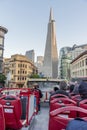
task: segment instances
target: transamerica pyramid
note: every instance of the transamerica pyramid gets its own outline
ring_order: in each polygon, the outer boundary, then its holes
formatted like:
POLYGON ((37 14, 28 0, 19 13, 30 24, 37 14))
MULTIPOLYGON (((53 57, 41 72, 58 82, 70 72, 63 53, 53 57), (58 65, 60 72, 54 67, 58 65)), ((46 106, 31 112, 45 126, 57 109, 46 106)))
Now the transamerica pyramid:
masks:
POLYGON ((44 56, 43 71, 44 76, 51 78, 57 78, 58 76, 58 55, 57 48, 56 37, 55 24, 55 20, 53 18, 53 12, 51 7, 50 12, 49 21, 48 25, 47 36, 45 50, 44 56))

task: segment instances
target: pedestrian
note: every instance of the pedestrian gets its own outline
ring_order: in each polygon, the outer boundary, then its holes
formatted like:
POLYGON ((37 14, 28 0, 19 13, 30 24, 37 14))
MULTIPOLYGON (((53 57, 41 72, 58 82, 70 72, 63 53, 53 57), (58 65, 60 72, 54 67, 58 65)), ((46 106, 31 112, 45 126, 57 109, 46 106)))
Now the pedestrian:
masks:
POLYGON ((79 87, 79 83, 76 81, 75 80, 74 88, 72 92, 73 95, 78 95, 79 93, 79 89, 78 91, 79 87))
POLYGON ((39 112, 40 110, 40 100, 43 96, 43 95, 40 89, 39 90, 39 86, 36 82, 34 85, 33 83, 34 91, 36 91, 36 96, 35 94, 36 98, 36 102, 38 109, 39 112))
POLYGON ((59 89, 60 88, 56 93, 57 93, 65 95, 70 98, 70 96, 68 92, 67 91, 67 87, 68 89, 67 83, 65 81, 61 81, 59 85, 59 89))
POLYGON ((53 89, 54 90, 50 92, 50 96, 53 96, 58 89, 59 91, 59 88, 55 86, 53 89))
POLYGON ((87 82, 83 81, 80 83, 78 90, 79 90, 80 97, 81 95, 81 100, 87 99, 87 82))
POLYGON ((74 118, 76 119, 72 119, 71 122, 70 120, 66 127, 66 130, 87 130, 87 121, 86 121, 81 118, 74 118))
POLYGON ((57 90, 59 90, 59 88, 55 86, 53 89, 54 90, 50 92, 49 103, 50 103, 51 96, 55 95, 57 90))
POLYGON ((70 84, 69 91, 69 93, 73 94, 71 93, 73 92, 75 85, 74 84, 70 84))
POLYGON ((54 92, 54 93, 50 95, 49 102, 50 103, 51 96, 55 95, 56 94, 61 94, 65 95, 70 98, 70 96, 68 92, 66 92, 67 88, 67 85, 65 81, 61 81, 59 85, 59 89, 54 92))

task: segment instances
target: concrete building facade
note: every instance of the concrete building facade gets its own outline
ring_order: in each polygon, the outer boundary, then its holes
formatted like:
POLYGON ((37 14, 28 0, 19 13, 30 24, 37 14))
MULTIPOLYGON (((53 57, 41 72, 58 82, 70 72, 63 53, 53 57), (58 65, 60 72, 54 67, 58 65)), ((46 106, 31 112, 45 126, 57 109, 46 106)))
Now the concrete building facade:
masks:
POLYGON ((0 73, 4 72, 3 71, 3 60, 4 48, 4 44, 5 34, 9 31, 4 27, 0 26, 0 73))
POLYGON ((71 79, 71 71, 72 71, 70 67, 70 65, 71 61, 78 57, 80 54, 87 50, 87 44, 77 45, 75 44, 71 47, 64 47, 60 49, 59 58, 59 63, 58 68, 59 66, 58 76, 59 78, 63 78, 64 79, 65 78, 69 80, 71 79))
POLYGON ((27 50, 25 56, 30 59, 34 64, 35 60, 35 54, 34 50, 29 50, 28 52, 27 50))
POLYGON ((73 80, 77 80, 81 81, 82 80, 86 80, 87 82, 87 50, 82 53, 71 62, 71 79, 73 80))
POLYGON ((72 61, 74 59, 78 56, 83 52, 87 50, 87 44, 77 45, 75 45, 77 44, 73 45, 72 50, 72 61))
POLYGON ((13 86, 18 87, 22 87, 24 84, 27 78, 28 77, 33 74, 37 74, 37 68, 34 64, 34 63, 29 60, 26 56, 17 54, 16 55, 12 55, 11 57, 12 58, 4 59, 4 74, 7 75, 8 75, 9 72, 10 78, 9 85, 13 87, 13 86))
POLYGON ((37 56, 37 60, 36 65, 38 69, 38 74, 41 76, 43 76, 43 72, 42 74, 43 70, 43 66, 44 58, 43 56, 37 56))
POLYGON ((72 56, 71 58, 72 53, 71 52, 71 48, 69 47, 64 47, 60 49, 59 58, 59 66, 58 64, 59 69, 58 73, 58 77, 62 79, 68 79, 69 81, 70 77, 70 63, 72 60, 72 56))
POLYGON ((56 35, 55 24, 55 20, 53 18, 53 12, 51 7, 50 12, 50 14, 48 26, 47 35, 46 43, 44 56, 43 71, 43 73, 45 77, 53 78, 57 78, 58 76, 58 55, 57 48, 56 35))

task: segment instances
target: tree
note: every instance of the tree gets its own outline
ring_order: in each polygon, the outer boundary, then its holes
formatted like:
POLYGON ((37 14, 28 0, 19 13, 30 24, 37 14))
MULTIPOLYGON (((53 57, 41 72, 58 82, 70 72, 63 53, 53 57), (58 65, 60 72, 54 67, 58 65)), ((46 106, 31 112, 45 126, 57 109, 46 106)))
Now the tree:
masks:
POLYGON ((0 84, 3 85, 5 84, 6 76, 4 74, 0 74, 0 84))
POLYGON ((33 74, 29 77, 32 78, 39 78, 41 77, 37 74, 33 74))

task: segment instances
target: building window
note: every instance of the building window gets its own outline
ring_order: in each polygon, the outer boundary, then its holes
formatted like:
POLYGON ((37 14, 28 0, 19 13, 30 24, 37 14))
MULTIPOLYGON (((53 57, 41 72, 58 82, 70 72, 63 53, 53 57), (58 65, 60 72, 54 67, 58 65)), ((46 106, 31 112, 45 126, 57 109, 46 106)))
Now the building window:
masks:
POLYGON ((87 68, 86 70, 86 77, 87 75, 87 68))
POLYGON ((18 64, 18 67, 20 67, 20 64, 18 64))
POLYGON ((14 71, 12 69, 12 74, 14 74, 14 71))
POLYGON ((14 64, 12 64, 12 67, 14 67, 14 64))
POLYGON ((81 75, 81 69, 80 71, 80 77, 81 75))
POLYGON ((85 61, 85 62, 87 66, 87 58, 85 61))
POLYGON ((0 62, 0 73, 2 70, 2 62, 0 62))
POLYGON ((84 76, 84 70, 82 70, 82 76, 84 76))
POLYGON ((3 50, 0 50, 0 57, 4 56, 3 55, 3 50))
POLYGON ((25 65, 25 68, 27 68, 27 65, 25 65))
POLYGON ((84 59, 82 62, 82 66, 84 66, 84 59))
POLYGON ((22 80, 24 80, 24 77, 22 77, 22 80))
POLYGON ((4 38, 0 37, 0 45, 3 45, 3 39, 4 38))

